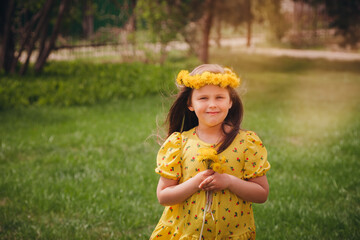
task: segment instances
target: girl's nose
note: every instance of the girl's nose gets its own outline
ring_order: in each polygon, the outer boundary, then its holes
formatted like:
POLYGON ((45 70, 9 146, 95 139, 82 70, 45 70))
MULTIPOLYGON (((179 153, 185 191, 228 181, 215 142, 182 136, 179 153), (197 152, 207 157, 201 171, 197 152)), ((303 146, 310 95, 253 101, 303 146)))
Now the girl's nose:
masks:
POLYGON ((209 107, 211 108, 215 108, 216 106, 216 104, 214 100, 211 100, 209 103, 209 107))

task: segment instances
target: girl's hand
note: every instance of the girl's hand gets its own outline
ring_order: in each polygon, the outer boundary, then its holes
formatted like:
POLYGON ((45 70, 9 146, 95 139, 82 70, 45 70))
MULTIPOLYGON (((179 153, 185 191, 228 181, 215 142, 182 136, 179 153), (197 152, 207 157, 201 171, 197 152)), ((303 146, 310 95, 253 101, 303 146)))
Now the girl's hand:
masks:
POLYGON ((209 169, 206 170, 201 172, 197 174, 194 178, 194 180, 196 181, 197 187, 198 185, 200 190, 201 189, 200 186, 201 183, 206 179, 211 176, 215 173, 213 170, 209 169))
POLYGON ((199 173, 194 177, 180 184, 177 180, 168 179, 162 176, 160 177, 159 182, 157 188, 157 196, 160 204, 167 206, 178 204, 183 202, 189 197, 199 190, 199 184, 215 172, 212 170, 207 170, 199 173))
POLYGON ((222 174, 215 172, 215 173, 208 177, 200 183, 199 188, 206 191, 219 191, 228 188, 229 186, 230 181, 229 176, 228 174, 222 174))

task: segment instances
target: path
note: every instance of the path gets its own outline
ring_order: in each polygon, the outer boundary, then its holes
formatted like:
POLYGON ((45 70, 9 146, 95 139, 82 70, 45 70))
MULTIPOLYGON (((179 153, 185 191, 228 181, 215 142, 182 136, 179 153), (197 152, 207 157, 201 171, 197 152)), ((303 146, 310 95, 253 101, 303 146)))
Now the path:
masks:
MULTIPOLYGON (((305 50, 291 49, 270 48, 254 47, 249 48, 245 47, 246 43, 245 44, 245 39, 241 38, 236 39, 224 39, 222 42, 222 46, 226 46, 230 47, 233 51, 237 51, 244 52, 250 54, 256 54, 274 56, 284 56, 302 58, 308 58, 313 59, 318 58, 322 58, 330 60, 351 61, 360 61, 360 53, 354 53, 334 51, 305 50)), ((254 39, 253 44, 262 41, 258 39, 254 39)))
POLYGON ((360 54, 343 52, 324 51, 312 50, 303 50, 289 49, 267 48, 252 48, 244 49, 246 48, 242 48, 237 50, 251 54, 258 54, 274 56, 286 56, 300 58, 308 58, 313 59, 318 58, 322 58, 330 60, 351 61, 360 61, 360 54))
MULTIPOLYGON (((246 48, 246 38, 233 38, 231 39, 221 39, 221 46, 230 48, 234 52, 241 52, 249 54, 255 54, 273 56, 284 56, 302 58, 307 58, 311 59, 320 58, 331 60, 348 61, 360 61, 360 53, 354 53, 334 51, 303 50, 292 49, 270 48, 257 47, 255 46, 263 40, 259 38, 253 38, 252 41, 255 47, 246 48)), ((86 47, 88 48, 80 48, 76 50, 61 50, 52 52, 48 59, 55 60, 73 59, 77 56, 99 57, 104 56, 119 56, 133 53, 123 45, 119 45, 118 47, 110 46, 98 48, 86 47)), ((184 50, 188 49, 188 45, 183 42, 174 41, 168 45, 167 50, 175 49, 180 50, 184 50)), ((152 48, 156 51, 160 50, 160 44, 149 44, 148 48, 152 48)), ((215 46, 215 44, 212 40, 210 45, 215 46)), ((139 56, 143 54, 141 51, 138 51, 139 56)))

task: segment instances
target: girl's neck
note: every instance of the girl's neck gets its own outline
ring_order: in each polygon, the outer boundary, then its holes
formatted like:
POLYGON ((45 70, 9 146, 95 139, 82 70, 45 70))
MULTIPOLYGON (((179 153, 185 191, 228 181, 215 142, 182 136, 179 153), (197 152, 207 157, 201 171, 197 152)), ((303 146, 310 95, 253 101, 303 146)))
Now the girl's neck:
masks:
POLYGON ((196 128, 196 132, 199 139, 205 142, 212 144, 219 144, 223 139, 225 135, 224 134, 222 130, 221 124, 211 127, 204 126, 198 125, 196 128))

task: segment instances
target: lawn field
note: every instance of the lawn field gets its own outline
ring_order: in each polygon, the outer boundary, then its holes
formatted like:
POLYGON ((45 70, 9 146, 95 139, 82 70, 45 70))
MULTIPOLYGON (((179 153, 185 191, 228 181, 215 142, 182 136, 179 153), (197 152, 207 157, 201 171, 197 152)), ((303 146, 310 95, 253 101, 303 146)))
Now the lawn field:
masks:
MULTIPOLYGON (((157 201, 155 194, 158 177, 154 172, 155 160, 159 146, 156 142, 157 129, 161 124, 171 101, 168 96, 154 93, 140 97, 122 98, 107 102, 75 106, 37 105, 4 110, 0 112, 0 239, 148 239, 161 215, 163 208, 157 201)), ((269 158, 272 167, 267 176, 270 184, 269 200, 264 204, 255 204, 254 208, 258 239, 360 239, 360 143, 360 63, 334 61, 298 59, 245 55, 237 56, 225 51, 212 54, 211 61, 232 67, 242 78, 241 94, 245 108, 245 114, 242 128, 253 130, 260 136, 268 150, 269 158)), ((177 59, 176 66, 189 65, 186 60, 177 59)), ((49 69, 56 69, 56 62, 51 62, 49 69)))

